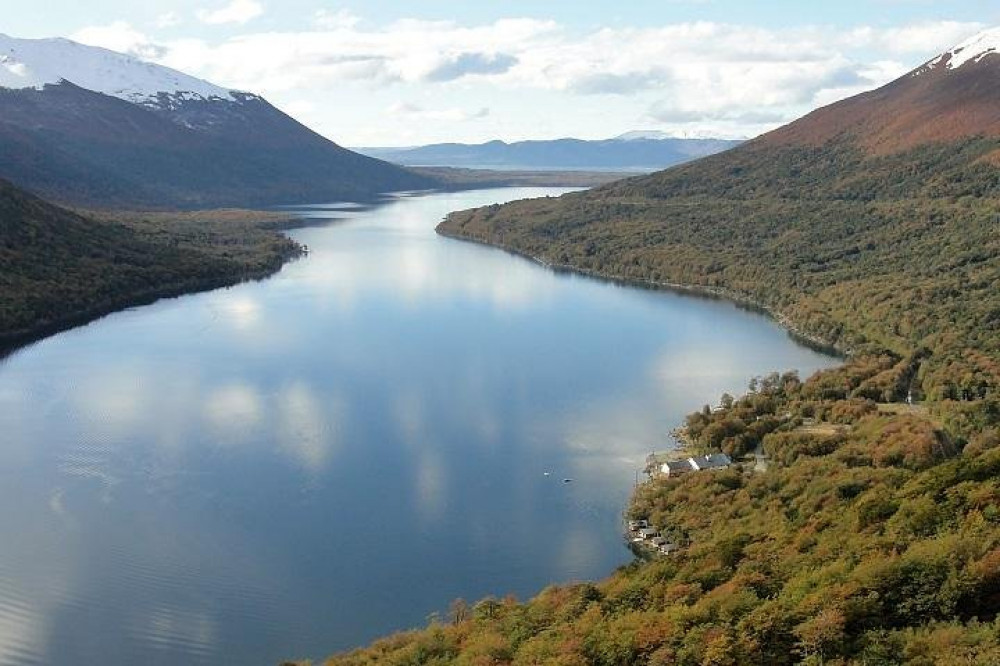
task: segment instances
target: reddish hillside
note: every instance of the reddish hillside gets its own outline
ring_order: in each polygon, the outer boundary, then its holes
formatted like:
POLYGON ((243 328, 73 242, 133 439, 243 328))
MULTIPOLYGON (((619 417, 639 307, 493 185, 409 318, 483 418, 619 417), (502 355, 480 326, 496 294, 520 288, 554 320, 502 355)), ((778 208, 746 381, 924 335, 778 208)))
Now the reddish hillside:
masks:
POLYGON ((931 142, 948 142, 976 136, 1000 137, 1000 34, 1000 29, 979 35, 882 88, 822 108, 793 123, 761 137, 756 143, 765 146, 796 145, 820 145, 834 139, 843 138, 857 143, 870 154, 885 155, 900 152, 931 142))

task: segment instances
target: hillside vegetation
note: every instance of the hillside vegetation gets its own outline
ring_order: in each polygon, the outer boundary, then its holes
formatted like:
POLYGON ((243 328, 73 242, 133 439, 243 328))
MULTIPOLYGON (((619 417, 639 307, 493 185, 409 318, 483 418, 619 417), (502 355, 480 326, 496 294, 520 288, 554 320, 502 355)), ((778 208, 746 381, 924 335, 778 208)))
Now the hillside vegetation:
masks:
POLYGON ((247 212, 168 214, 118 214, 115 220, 79 214, 54 206, 0 180, 0 349, 88 320, 126 306, 186 292, 219 287, 270 274, 300 251, 297 245, 272 229, 278 217, 247 212))

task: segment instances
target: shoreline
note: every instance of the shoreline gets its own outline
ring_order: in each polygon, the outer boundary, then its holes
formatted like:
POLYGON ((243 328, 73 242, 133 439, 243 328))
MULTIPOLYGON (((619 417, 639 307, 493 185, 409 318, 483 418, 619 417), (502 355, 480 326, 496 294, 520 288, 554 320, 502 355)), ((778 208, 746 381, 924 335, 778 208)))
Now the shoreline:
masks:
POLYGON ((268 279, 282 270, 287 264, 305 255, 301 247, 298 252, 282 258, 278 265, 256 273, 248 274, 237 279, 220 276, 218 280, 210 280, 192 284, 177 283, 104 302, 66 315, 55 321, 47 322, 29 328, 0 333, 0 363, 17 352, 52 336, 91 324, 113 314, 171 299, 233 287, 241 284, 268 279))
MULTIPOLYGON (((194 212, 186 211, 138 213, 126 211, 107 213, 104 218, 129 226, 123 220, 130 216, 150 217, 161 216, 182 220, 191 215, 228 214, 281 241, 286 247, 274 255, 274 259, 265 266, 240 274, 220 274, 206 278, 192 277, 98 302, 65 314, 53 320, 49 320, 27 327, 0 332, 0 363, 20 351, 57 334, 85 326, 116 313, 166 300, 233 287, 241 284, 268 279, 282 270, 286 265, 307 255, 308 249, 290 238, 286 232, 309 225, 309 219, 291 216, 276 220, 273 214, 266 211, 232 211, 225 209, 221 211, 194 212), (263 216, 260 220, 250 219, 255 215, 263 216)), ((87 210, 86 215, 94 214, 87 210)))
POLYGON ((479 238, 452 232, 442 228, 447 219, 435 228, 436 233, 445 238, 472 243, 500 250, 525 259, 558 273, 569 273, 606 281, 618 285, 670 292, 729 301, 739 307, 763 314, 782 327, 791 338, 811 349, 845 360, 853 354, 853 350, 844 348, 817 335, 804 332, 792 321, 790 317, 759 302, 750 297, 726 288, 667 282, 625 276, 564 264, 551 263, 542 258, 509 246, 495 243, 479 238))

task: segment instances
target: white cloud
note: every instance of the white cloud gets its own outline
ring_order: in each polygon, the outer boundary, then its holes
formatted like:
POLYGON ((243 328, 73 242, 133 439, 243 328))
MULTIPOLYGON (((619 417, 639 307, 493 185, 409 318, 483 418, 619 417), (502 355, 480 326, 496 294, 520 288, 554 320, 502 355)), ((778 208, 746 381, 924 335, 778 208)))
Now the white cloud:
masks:
POLYGON ((895 55, 924 54, 937 54, 957 44, 974 33, 987 28, 986 24, 951 21, 939 21, 935 22, 924 22, 893 28, 877 29, 869 27, 861 27, 850 31, 843 37, 844 44, 851 47, 872 47, 887 51, 895 55))
POLYGON ((321 9, 315 12, 313 19, 314 25, 318 28, 326 30, 348 30, 353 28, 362 20, 357 15, 348 10, 342 9, 334 11, 325 9, 321 9))
POLYGON ((750 74, 756 83, 776 82, 784 86, 809 85, 816 77, 825 86, 830 79, 867 66, 862 59, 847 57, 849 50, 870 49, 931 55, 976 30, 979 25, 949 22, 890 29, 858 28, 841 32, 811 28, 778 31, 737 25, 690 23, 651 28, 603 29, 581 37, 571 36, 553 22, 530 19, 508 19, 477 26, 464 26, 449 22, 403 20, 378 29, 359 29, 352 14, 324 14, 318 24, 328 27, 301 33, 275 32, 243 35, 215 44, 192 41, 177 44, 167 59, 175 65, 194 67, 233 86, 257 85, 276 90, 362 79, 381 85, 428 82, 445 84, 475 76, 489 79, 498 84, 593 94, 629 94, 654 88, 669 92, 696 79, 704 83, 718 78, 720 85, 701 85, 710 92, 750 74))
POLYGON ((156 27, 162 29, 174 27, 181 24, 181 17, 175 12, 167 12, 159 15, 156 19, 155 23, 156 27))
POLYGON ((223 80, 236 87, 283 91, 303 87, 329 86, 346 81, 362 81, 377 86, 397 83, 444 82, 460 81, 472 77, 494 77, 517 70, 516 55, 505 51, 507 44, 523 50, 542 45, 542 38, 559 30, 554 22, 526 19, 508 19, 481 26, 465 27, 449 22, 403 20, 380 29, 340 28, 299 33, 262 33, 239 36, 214 45, 193 39, 174 44, 165 62, 171 66, 198 72, 202 76, 223 80))
POLYGON ((264 10, 263 5, 255 0, 232 0, 228 5, 214 10, 201 9, 196 12, 197 18, 202 22, 208 24, 226 24, 230 23, 243 24, 263 14, 264 10))
POLYGON ((156 60, 166 55, 166 48, 154 43, 151 38, 128 23, 123 21, 116 21, 108 25, 86 27, 70 35, 70 39, 87 45, 96 46, 131 55, 148 60, 156 60))
MULTIPOLYGON (((228 87, 253 91, 287 101, 310 102, 309 117, 343 135, 347 113, 337 108, 346 93, 368 108, 364 121, 374 126, 391 119, 462 121, 492 118, 480 131, 508 131, 502 138, 514 138, 514 124, 522 138, 534 131, 574 132, 574 117, 583 123, 607 122, 609 135, 649 121, 663 129, 753 135, 822 105, 885 83, 981 29, 981 24, 949 21, 917 23, 886 28, 865 26, 842 28, 812 26, 778 29, 706 22, 601 29, 579 35, 552 21, 516 17, 472 26, 451 21, 402 20, 381 26, 364 23, 346 9, 313 14, 309 31, 248 33, 217 41, 185 39, 154 45, 125 23, 98 28, 101 45, 146 55, 159 62, 228 87), (526 104, 513 115, 514 99, 523 102, 526 97, 546 100, 546 106, 526 104), (390 101, 394 99, 434 100, 425 108, 390 101)), ((245 20, 263 8, 250 0, 237 0, 224 9, 200 15, 203 20, 245 20)), ((412 122, 405 131, 420 133, 412 122)))
POLYGON ((401 102, 392 105, 386 110, 389 115, 403 118, 457 122, 465 122, 487 118, 491 112, 487 106, 473 109, 466 109, 457 107, 444 109, 428 110, 418 105, 405 102, 401 102))
POLYGON ((316 105, 308 101, 302 100, 293 100, 283 105, 283 111, 289 115, 300 120, 312 116, 317 110, 316 105))

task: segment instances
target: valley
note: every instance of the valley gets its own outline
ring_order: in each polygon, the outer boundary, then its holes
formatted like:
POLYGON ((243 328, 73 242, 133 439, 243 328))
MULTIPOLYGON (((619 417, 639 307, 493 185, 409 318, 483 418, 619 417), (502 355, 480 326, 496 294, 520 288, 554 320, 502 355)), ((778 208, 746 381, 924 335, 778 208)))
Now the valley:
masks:
MULTIPOLYGON (((64 8, 72 38, 0 38, 0 506, 0 664, 257 664, 363 666, 990 666, 1000 663, 1000 32, 998 12, 938 3, 852 3, 787 12, 720 1, 604 8, 590 26, 591 6, 503 9, 482 5, 336 10, 239 1, 145 16, 123 7, 64 8), (652 467, 681 453, 692 462, 652 467)), ((17 10, 8 19, 34 36, 52 31, 17 10)))

